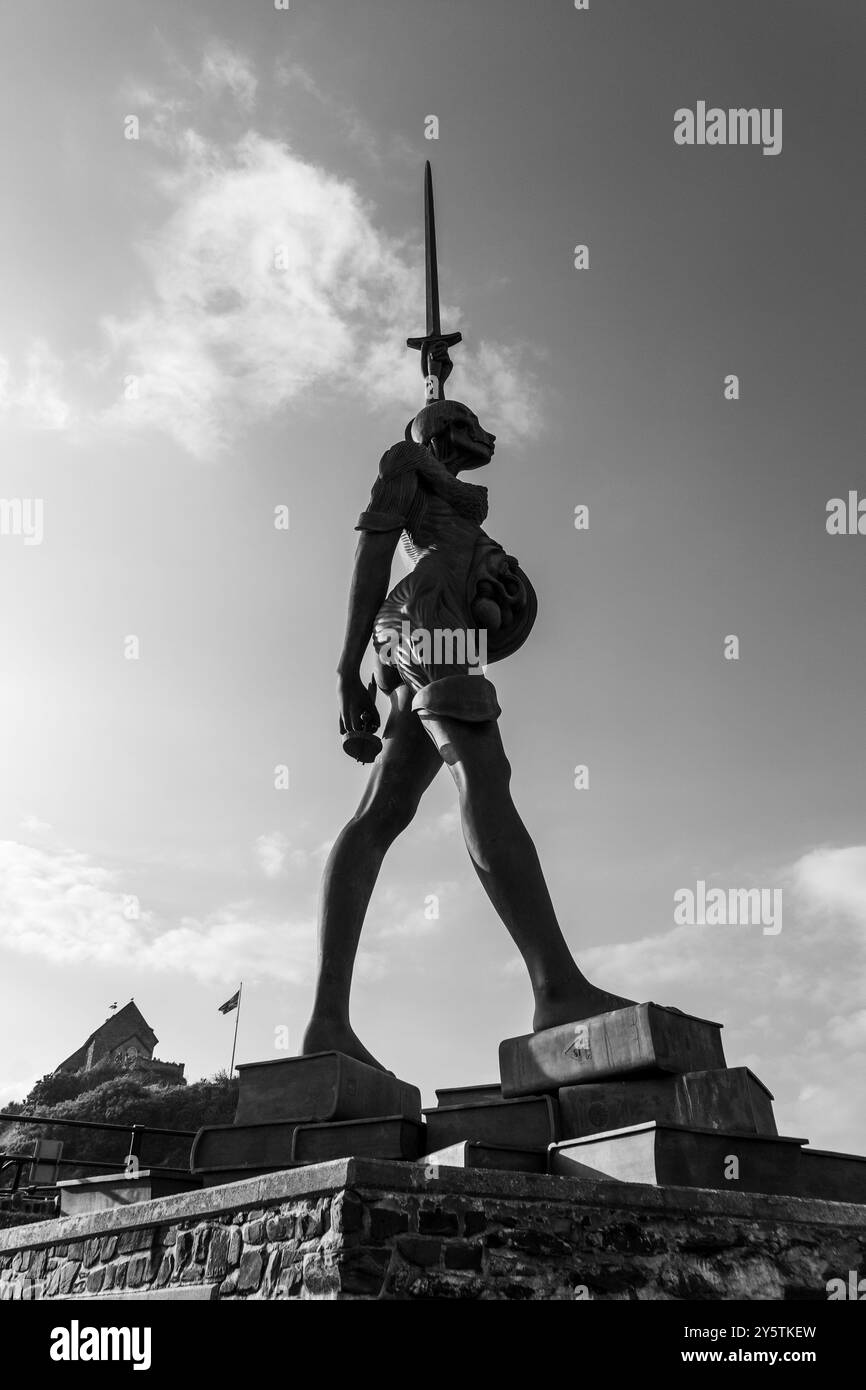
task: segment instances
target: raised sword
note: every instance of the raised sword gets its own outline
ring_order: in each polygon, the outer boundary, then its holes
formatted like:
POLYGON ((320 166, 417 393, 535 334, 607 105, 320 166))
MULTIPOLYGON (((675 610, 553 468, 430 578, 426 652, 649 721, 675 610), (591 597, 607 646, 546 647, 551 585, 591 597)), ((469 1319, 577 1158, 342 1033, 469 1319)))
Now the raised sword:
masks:
POLYGON ((421 352, 421 370, 425 380, 425 395, 427 403, 444 399, 444 382, 451 369, 446 349, 462 341, 462 334, 458 332, 443 334, 441 329, 436 234, 431 165, 428 160, 425 165, 424 194, 426 309, 426 332, 424 336, 408 338, 406 345, 421 352), (446 350, 441 357, 431 359, 431 348, 442 345, 446 350))

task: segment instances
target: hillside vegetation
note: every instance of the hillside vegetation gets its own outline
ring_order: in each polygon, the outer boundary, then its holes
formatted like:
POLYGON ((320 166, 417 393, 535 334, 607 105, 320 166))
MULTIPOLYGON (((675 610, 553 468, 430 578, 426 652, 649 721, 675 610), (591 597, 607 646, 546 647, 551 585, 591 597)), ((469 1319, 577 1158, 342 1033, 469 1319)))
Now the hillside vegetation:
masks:
MULTIPOLYGON (((101 1068, 78 1074, 51 1074, 39 1081, 21 1105, 6 1107, 18 1113, 44 1115, 51 1118, 102 1121, 131 1127, 136 1124, 194 1131, 206 1124, 232 1123, 237 1101, 238 1083, 223 1072, 198 1082, 173 1086, 149 1084, 130 1073, 101 1068)), ((0 1150, 4 1153, 29 1153, 37 1137, 63 1140, 63 1157, 106 1162, 121 1171, 129 1145, 129 1133, 80 1130, 52 1125, 17 1124, 13 1122, 0 1126, 0 1150)), ((191 1139, 149 1135, 143 1139, 140 1163, 142 1168, 154 1165, 187 1168, 191 1139)), ((63 1178, 89 1175, 87 1171, 64 1166, 60 1173, 63 1178)), ((9 1185, 5 1174, 0 1176, 0 1186, 9 1185)))

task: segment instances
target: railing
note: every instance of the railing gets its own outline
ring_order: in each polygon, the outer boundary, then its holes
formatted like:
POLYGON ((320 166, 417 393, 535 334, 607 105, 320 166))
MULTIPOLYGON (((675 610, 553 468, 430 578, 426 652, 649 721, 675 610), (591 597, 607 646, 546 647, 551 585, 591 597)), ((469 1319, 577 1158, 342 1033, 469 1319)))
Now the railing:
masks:
MULTIPOLYGON (((192 1140, 197 1132, 164 1127, 138 1124, 124 1125, 88 1120, 62 1119, 46 1116, 0 1113, 0 1121, 16 1124, 35 1124, 57 1127, 63 1126, 76 1129, 119 1132, 129 1136, 129 1147, 124 1164, 132 1158, 140 1161, 143 1142, 148 1135, 159 1135, 192 1140)), ((62 1157, 55 1162, 60 1166, 117 1171, 117 1161, 110 1159, 99 1161, 62 1157)), ((0 1154, 0 1162, 15 1164, 16 1168, 11 1188, 5 1190, 15 1192, 19 1186, 23 1167, 34 1162, 34 1154, 0 1154)), ((152 1170, 160 1172, 160 1166, 154 1165, 152 1170)))

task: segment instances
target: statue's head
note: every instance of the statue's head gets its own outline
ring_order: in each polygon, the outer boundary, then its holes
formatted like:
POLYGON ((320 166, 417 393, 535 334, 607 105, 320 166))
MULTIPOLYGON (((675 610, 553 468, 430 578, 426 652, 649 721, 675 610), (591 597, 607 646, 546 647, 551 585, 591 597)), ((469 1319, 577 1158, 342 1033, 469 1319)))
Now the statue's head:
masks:
POLYGON ((453 473, 482 467, 489 463, 494 451, 495 436, 482 428, 476 415, 463 403, 453 400, 442 400, 427 404, 407 427, 405 437, 430 449, 438 460, 453 473))

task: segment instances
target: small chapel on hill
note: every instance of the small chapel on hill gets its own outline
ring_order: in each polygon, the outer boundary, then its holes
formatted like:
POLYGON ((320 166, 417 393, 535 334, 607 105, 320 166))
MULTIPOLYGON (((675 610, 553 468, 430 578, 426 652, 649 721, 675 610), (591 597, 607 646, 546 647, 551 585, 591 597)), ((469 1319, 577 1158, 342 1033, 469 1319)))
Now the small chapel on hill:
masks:
POLYGON ((56 1068, 56 1072, 72 1073, 85 1072, 101 1066, 113 1066, 146 1074, 148 1080, 161 1081, 168 1085, 184 1084, 184 1064, 157 1060, 153 1054, 159 1039, 131 998, 122 1008, 113 1013, 86 1039, 84 1043, 56 1068))

